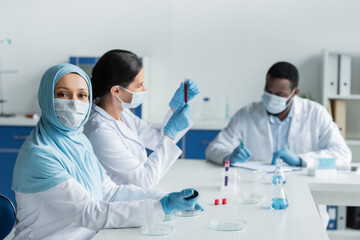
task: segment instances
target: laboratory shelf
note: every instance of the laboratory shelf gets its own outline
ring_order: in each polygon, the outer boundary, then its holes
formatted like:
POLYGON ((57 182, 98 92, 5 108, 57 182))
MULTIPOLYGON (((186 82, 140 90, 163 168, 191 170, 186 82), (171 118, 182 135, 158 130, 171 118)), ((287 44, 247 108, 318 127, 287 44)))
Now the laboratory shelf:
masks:
POLYGON ((351 94, 353 95, 344 96, 338 95, 340 96, 328 96, 328 99, 343 100, 360 100, 360 94, 351 94))
POLYGON ((36 126, 37 122, 38 122, 39 118, 34 119, 32 118, 27 118, 24 113, 23 115, 17 115, 10 117, 0 117, 0 126, 36 126))
POLYGON ((359 230, 347 228, 346 229, 340 230, 328 230, 327 232, 330 240, 356 240, 360 239, 360 230, 359 230))
POLYGON ((346 143, 349 145, 360 145, 360 139, 346 139, 346 143))

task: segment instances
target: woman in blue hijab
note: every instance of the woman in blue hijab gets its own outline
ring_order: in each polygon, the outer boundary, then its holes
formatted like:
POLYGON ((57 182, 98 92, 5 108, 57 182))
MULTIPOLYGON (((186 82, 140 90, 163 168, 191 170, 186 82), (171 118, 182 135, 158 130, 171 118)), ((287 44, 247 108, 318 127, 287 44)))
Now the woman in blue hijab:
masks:
POLYGON ((131 227, 152 224, 163 220, 165 213, 169 213, 175 210, 196 209, 202 209, 197 202, 198 197, 190 200, 185 199, 194 193, 194 189, 186 189, 180 192, 165 195, 159 192, 147 190, 132 186, 118 186, 111 181, 99 163, 88 140, 82 132, 83 126, 87 120, 90 112, 92 99, 90 79, 80 68, 70 64, 59 64, 48 69, 42 77, 37 98, 43 114, 37 125, 23 145, 18 155, 14 170, 12 188, 15 192, 18 209, 17 217, 18 221, 14 239, 91 239, 100 228, 110 228, 131 227))

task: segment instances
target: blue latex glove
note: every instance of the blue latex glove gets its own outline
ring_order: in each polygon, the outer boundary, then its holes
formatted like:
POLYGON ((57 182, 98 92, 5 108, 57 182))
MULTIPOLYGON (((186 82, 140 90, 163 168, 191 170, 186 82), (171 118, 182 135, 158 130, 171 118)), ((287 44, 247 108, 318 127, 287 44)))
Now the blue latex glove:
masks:
POLYGON ((235 148, 230 156, 230 164, 237 163, 241 162, 239 163, 247 162, 250 156, 252 155, 249 149, 247 149, 242 143, 237 147, 235 148))
MULTIPOLYGON (((182 107, 183 107, 185 103, 184 100, 184 82, 182 82, 180 86, 176 91, 174 95, 169 104, 170 108, 176 111, 177 110, 182 107)), ((193 98, 200 92, 199 89, 198 85, 193 81, 189 79, 187 80, 188 84, 188 101, 189 101, 193 98)))
POLYGON ((203 211, 203 209, 200 204, 197 203, 198 197, 199 199, 200 194, 196 197, 192 199, 187 200, 184 198, 189 197, 193 194, 195 189, 191 188, 187 188, 189 189, 185 189, 180 192, 175 192, 168 194, 161 199, 160 199, 163 209, 166 214, 168 214, 174 211, 189 210, 199 210, 203 211))
POLYGON ((191 112, 190 107, 187 103, 181 108, 179 109, 175 112, 173 114, 164 128, 164 133, 171 138, 175 140, 177 133, 185 129, 190 126, 191 118, 191 112))
POLYGON ((275 165, 276 163, 276 159, 280 158, 284 160, 283 161, 292 166, 300 166, 300 157, 298 156, 287 148, 284 148, 278 151, 273 154, 272 164, 275 165))

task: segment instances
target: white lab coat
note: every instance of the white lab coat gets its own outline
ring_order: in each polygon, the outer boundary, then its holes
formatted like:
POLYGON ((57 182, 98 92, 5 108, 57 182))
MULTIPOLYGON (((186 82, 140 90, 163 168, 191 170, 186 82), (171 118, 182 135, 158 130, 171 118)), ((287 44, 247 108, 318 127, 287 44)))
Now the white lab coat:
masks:
MULTIPOLYGON (((314 159, 321 157, 336 157, 336 166, 343 166, 350 163, 352 155, 350 150, 343 139, 337 126, 333 121, 331 116, 323 106, 315 102, 295 96, 293 100, 294 114, 291 123, 288 137, 289 149, 301 157, 302 160, 306 162, 308 167, 314 166, 314 159)), ((243 140, 244 144, 252 153, 250 160, 261 161, 271 163, 273 154, 273 143, 270 125, 268 119, 268 115, 262 102, 256 102, 243 107, 238 111, 225 129, 221 131, 215 139, 211 142, 206 151, 206 158, 222 165, 224 157, 229 156, 240 143, 239 138, 243 140)))
POLYGON ((52 188, 42 192, 34 193, 24 193, 16 192, 16 199, 18 208, 17 213, 17 218, 19 222, 16 227, 14 240, 47 239, 62 240, 77 239, 81 240, 90 239, 102 228, 112 228, 133 227, 152 224, 163 221, 165 214, 159 200, 166 194, 152 190, 144 190, 134 186, 127 185, 117 186, 107 175, 102 184, 103 197, 102 201, 95 200, 89 192, 73 178, 65 181, 52 188))
MULTIPOLYGON (((150 188, 157 184, 178 158, 182 152, 177 146, 176 143, 184 134, 189 128, 179 133, 173 142, 169 137, 164 136, 162 128, 157 128, 139 118, 127 109, 123 110, 121 117, 124 121, 118 121, 112 118, 108 113, 98 106, 94 105, 89 119, 84 128, 84 133, 90 141, 93 147, 95 154, 111 179, 118 184, 133 184, 140 187, 146 188, 150 188), (154 151, 148 158, 145 147, 154 151)), ((173 111, 169 111, 163 123, 164 127, 172 115, 173 111)))

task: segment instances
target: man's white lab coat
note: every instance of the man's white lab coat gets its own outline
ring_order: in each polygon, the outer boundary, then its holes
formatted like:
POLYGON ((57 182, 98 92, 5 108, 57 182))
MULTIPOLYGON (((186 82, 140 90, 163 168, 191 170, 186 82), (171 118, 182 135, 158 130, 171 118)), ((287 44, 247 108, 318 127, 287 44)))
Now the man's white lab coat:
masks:
MULTIPOLYGON (((308 167, 314 166, 314 160, 321 157, 336 157, 336 166, 344 166, 351 162, 352 155, 350 150, 346 144, 331 116, 323 106, 315 102, 295 96, 292 103, 294 110, 294 115, 291 122, 288 137, 289 149, 299 156, 302 160, 306 162, 308 167)), ((226 128, 220 132, 216 138, 211 142, 206 151, 206 157, 210 160, 222 164, 225 157, 231 154, 235 148, 240 144, 239 137, 243 140, 245 147, 251 151, 252 155, 250 160, 261 161, 271 163, 273 154, 273 143, 272 135, 267 113, 262 102, 255 102, 240 109, 234 116, 226 128)))

